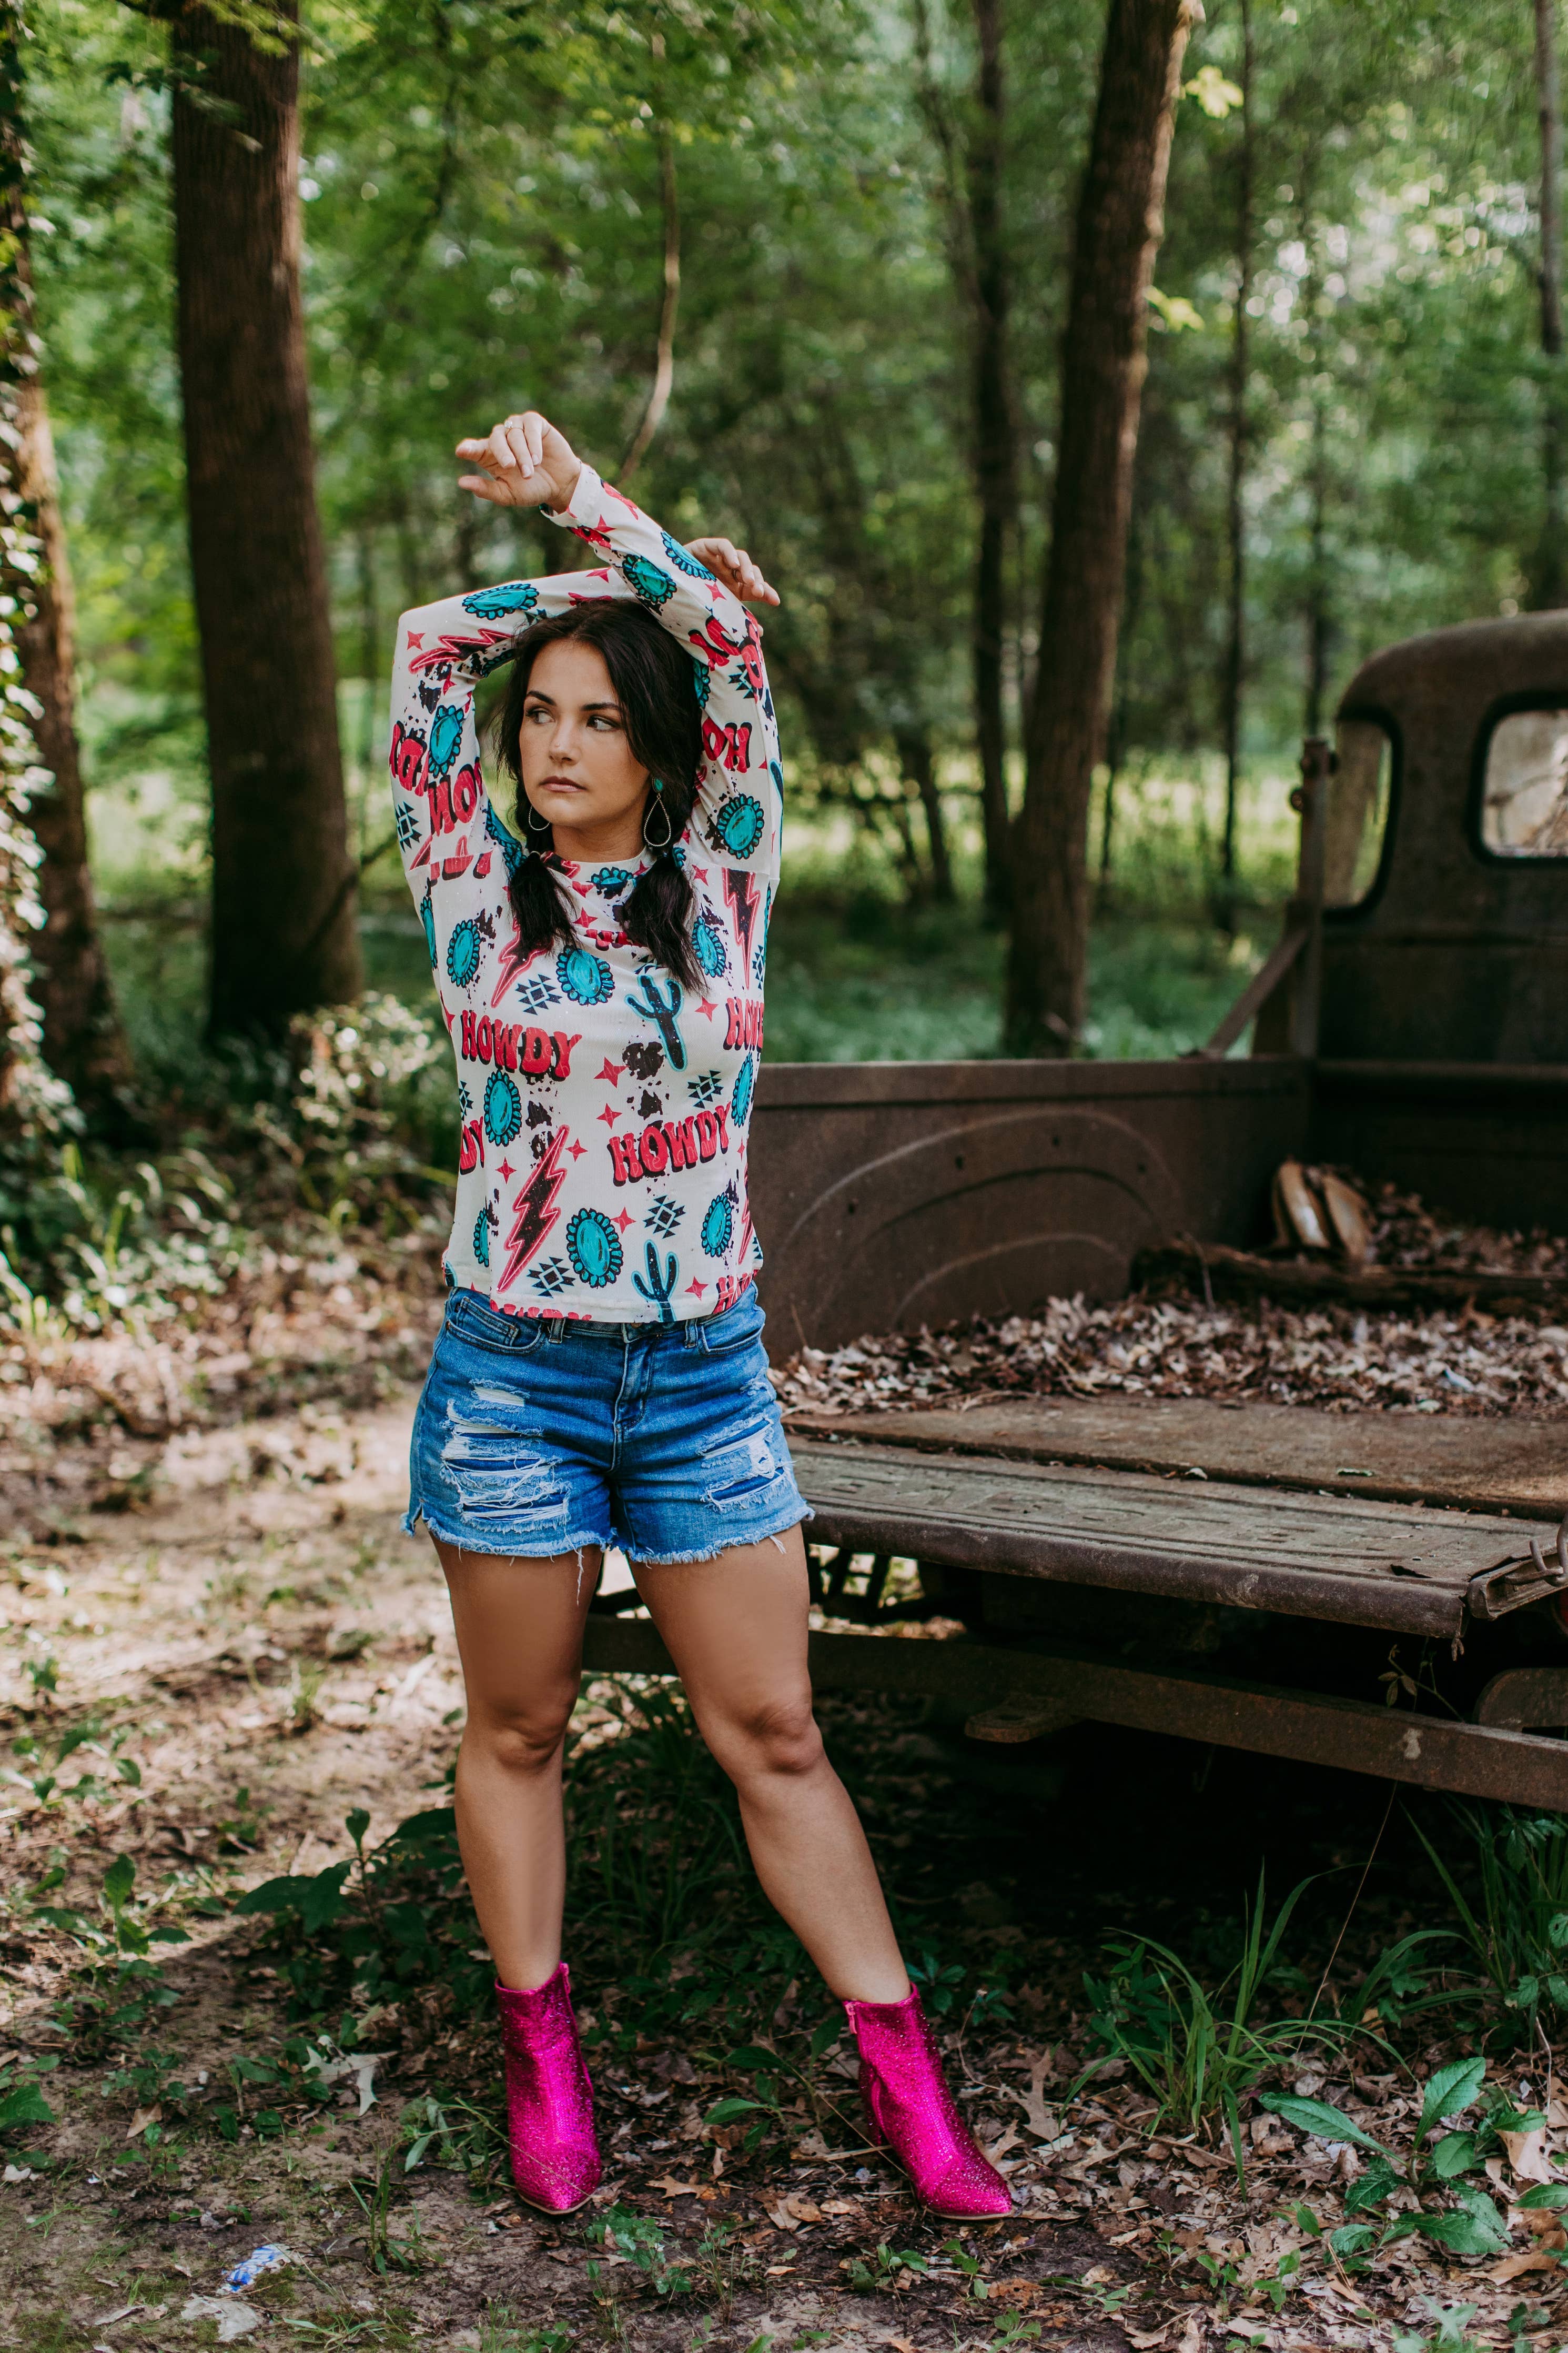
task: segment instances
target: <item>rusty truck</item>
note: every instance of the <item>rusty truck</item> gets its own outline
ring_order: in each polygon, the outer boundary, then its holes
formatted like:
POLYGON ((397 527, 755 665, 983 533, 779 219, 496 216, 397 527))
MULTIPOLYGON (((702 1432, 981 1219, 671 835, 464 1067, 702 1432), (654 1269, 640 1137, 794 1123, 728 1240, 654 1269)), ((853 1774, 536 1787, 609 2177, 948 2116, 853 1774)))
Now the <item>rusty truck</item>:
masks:
MULTIPOLYGON (((1494 1228, 1563 1230, 1568 1198, 1568 614, 1548 613, 1445 628, 1381 652, 1360 668, 1338 709, 1335 741, 1310 740, 1301 759, 1299 872, 1279 944, 1202 1051, 1162 1061, 1024 1060, 764 1065, 755 1116, 753 1203, 770 1253, 761 1284, 775 1355, 969 1318, 1027 1314, 1051 1296, 1119 1297, 1153 1253, 1184 1253, 1207 1282, 1289 1282, 1292 1271, 1261 1259, 1273 1174, 1291 1158, 1344 1166, 1494 1228)), ((1337 1767, 1407 1784, 1568 1810, 1568 1419, 1364 1412, 1190 1398, 1021 1396, 974 1404, 793 1419, 792 1451, 810 1504, 815 1586, 836 1630, 811 1638, 816 1684, 956 1701, 973 1739, 1025 1744, 1083 1719, 1337 1767), (1423 1662, 1414 1703, 1384 1704, 1390 1646, 1423 1662), (884 1640, 895 1607, 903 1630, 940 1614, 947 1640, 884 1640), (918 1590, 889 1603, 890 1562, 918 1562, 918 1590)), ((1313 1296, 1540 1307, 1551 1283, 1519 1273, 1405 1274, 1371 1265, 1358 1274, 1300 1270, 1313 1296)), ((590 1669, 670 1672, 668 1655, 626 1594, 604 1596, 588 1630, 590 1669)))

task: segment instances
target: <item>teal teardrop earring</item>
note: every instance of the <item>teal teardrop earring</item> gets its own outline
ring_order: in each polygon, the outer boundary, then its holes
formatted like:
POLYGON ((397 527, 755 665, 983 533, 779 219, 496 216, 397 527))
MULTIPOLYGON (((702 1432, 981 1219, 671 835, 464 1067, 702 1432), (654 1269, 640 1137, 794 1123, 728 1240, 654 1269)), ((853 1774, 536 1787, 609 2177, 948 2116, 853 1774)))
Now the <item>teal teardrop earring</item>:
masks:
POLYGON ((646 810, 642 831, 645 844, 656 852, 669 848, 673 839, 673 829, 668 807, 660 797, 664 791, 663 780, 654 776, 651 780, 653 795, 646 810), (649 832, 649 821, 656 810, 664 817, 664 830, 662 839, 657 839, 649 832))

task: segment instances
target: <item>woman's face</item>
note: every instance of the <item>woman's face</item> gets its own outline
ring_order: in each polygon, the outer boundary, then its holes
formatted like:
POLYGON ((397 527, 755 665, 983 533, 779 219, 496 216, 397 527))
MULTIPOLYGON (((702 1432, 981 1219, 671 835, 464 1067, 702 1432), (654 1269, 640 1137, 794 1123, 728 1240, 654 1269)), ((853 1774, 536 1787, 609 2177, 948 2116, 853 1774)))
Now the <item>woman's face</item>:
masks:
POLYGON ((519 738, 521 767, 527 801, 555 828, 556 848, 566 857, 627 856, 639 849, 649 776, 631 750, 622 709, 601 652, 579 638, 552 641, 534 659, 519 738))

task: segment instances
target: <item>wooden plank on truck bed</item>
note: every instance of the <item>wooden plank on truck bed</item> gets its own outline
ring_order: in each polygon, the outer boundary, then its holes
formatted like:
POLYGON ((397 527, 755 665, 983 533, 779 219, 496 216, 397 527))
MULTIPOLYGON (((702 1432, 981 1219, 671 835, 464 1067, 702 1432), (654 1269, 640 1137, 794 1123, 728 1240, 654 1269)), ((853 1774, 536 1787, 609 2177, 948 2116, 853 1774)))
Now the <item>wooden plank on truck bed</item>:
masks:
POLYGON ((1102 1396, 1090 1398, 1031 1395, 844 1415, 796 1410, 787 1419, 792 1438, 838 1438, 1028 1461, 1074 1462, 1160 1473, 1201 1467, 1210 1478, 1452 1506, 1556 1521, 1568 1507, 1568 1419, 1368 1411, 1352 1414, 1263 1401, 1102 1396))
POLYGON ((961 1566, 1408 1631, 1457 1636, 1464 1626, 1471 1580, 1525 1553, 1531 1527, 1501 1517, 1436 1513, 1363 1499, 1252 1488, 1230 1482, 925 1452, 843 1440, 830 1443, 791 1441, 796 1476, 816 1515, 805 1531, 809 1540, 961 1566))

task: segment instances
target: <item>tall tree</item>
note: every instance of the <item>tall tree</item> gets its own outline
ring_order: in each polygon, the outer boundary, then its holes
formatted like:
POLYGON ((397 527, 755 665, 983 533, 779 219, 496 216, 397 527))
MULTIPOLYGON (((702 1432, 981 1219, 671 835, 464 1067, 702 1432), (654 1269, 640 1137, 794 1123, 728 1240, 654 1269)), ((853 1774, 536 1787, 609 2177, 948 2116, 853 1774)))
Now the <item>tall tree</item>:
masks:
POLYGON ((1565 382, 1563 294, 1563 142, 1556 29, 1557 0, 1534 0, 1534 64, 1540 140, 1540 247, 1538 268, 1542 351, 1544 363, 1541 424, 1543 510, 1541 535, 1530 570, 1530 604, 1536 609, 1555 608, 1568 602, 1568 385, 1565 382))
POLYGON ((1237 180, 1236 213, 1236 281, 1228 384, 1226 515, 1227 625, 1222 705, 1226 786, 1216 915, 1222 929, 1234 928, 1237 867, 1236 846, 1247 644, 1245 491, 1248 450, 1249 315, 1254 268, 1254 50, 1251 0, 1239 0, 1240 35, 1237 180))
POLYGON ((268 39, 199 5, 169 1, 174 56, 173 149, 180 357, 193 585, 200 636, 213 795, 210 1022, 214 1032, 279 1029, 295 1011, 354 997, 361 985, 355 872, 347 837, 325 560, 315 498, 300 277, 298 0, 279 0, 279 38, 268 39))
MULTIPOLYGON (((68 1089, 47 1070, 39 1052, 41 1024, 30 985, 30 950, 43 912, 33 892, 37 849, 26 814, 30 794, 41 782, 26 690, 15 681, 20 664, 10 600, 0 613, 0 1151, 11 1193, 34 1151, 70 1105, 68 1089)), ((36 571, 40 551, 28 525, 18 455, 22 440, 21 395, 37 369, 26 259, 28 226, 26 197, 31 159, 23 112, 21 53, 26 29, 20 0, 0 0, 0 566, 13 582, 36 571)))
POLYGON ((986 905, 994 915, 1005 914, 1011 893, 1005 692, 1008 558, 1017 522, 1016 413, 1009 352, 1011 280, 1002 201, 1005 123, 1003 0, 971 0, 976 54, 974 97, 959 131, 934 73, 926 0, 917 0, 915 17, 922 107, 942 153, 949 258, 971 328, 972 458, 979 514, 971 625, 975 735, 980 771, 986 905))
POLYGON ((6 565, 6 582, 21 610, 15 635, 25 683, 38 706, 32 731, 49 780, 32 795, 27 818, 43 855, 37 882, 46 921, 32 942, 45 1058, 96 1124, 112 1133, 123 1127, 132 1072, 97 922, 89 861, 85 801, 75 713, 74 617, 70 574, 58 500, 48 412, 35 357, 23 374, 16 389, 16 486, 37 548, 22 572, 6 565))
POLYGON ((1163 207, 1181 67, 1193 14, 1192 0, 1110 0, 1099 94, 1077 221, 1068 318, 1062 349, 1060 424, 1036 678, 1026 725, 1026 795, 1017 824, 1004 1042, 1014 1055, 1070 1053, 1084 1018, 1089 914, 1087 824, 1095 768, 1102 754, 1116 658, 1141 398, 1145 375, 1148 294, 1163 228, 1163 207))

